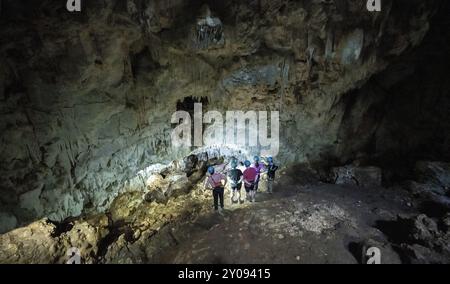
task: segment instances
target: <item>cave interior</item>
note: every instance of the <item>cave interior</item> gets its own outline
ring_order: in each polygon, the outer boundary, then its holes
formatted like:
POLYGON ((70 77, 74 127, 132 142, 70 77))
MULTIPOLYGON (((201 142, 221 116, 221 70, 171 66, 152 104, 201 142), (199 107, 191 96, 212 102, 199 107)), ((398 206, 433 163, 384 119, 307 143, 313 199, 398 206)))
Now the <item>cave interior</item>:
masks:
MULTIPOLYGON (((365 1, 349 0, 320 1, 272 0, 128 0, 84 1, 80 12, 67 12, 66 1, 0 0, 0 263, 68 263, 68 249, 84 263, 367 263, 366 249, 374 246, 382 250, 382 263, 450 263, 450 58, 450 2, 443 0, 384 0, 381 12, 367 12, 365 1), (229 144, 229 135, 221 145, 193 145, 178 148, 173 146, 174 112, 185 112, 196 123, 195 105, 202 105, 203 113, 235 111, 277 112, 279 116, 279 146, 273 158, 278 167, 271 195, 267 191, 267 176, 262 174, 255 202, 235 201, 229 187, 225 187, 225 211, 214 213, 212 193, 204 185, 208 177, 208 166, 226 174, 234 158, 241 164, 259 154, 265 162, 261 147, 229 144)), ((204 131, 209 124, 199 121, 204 131)))

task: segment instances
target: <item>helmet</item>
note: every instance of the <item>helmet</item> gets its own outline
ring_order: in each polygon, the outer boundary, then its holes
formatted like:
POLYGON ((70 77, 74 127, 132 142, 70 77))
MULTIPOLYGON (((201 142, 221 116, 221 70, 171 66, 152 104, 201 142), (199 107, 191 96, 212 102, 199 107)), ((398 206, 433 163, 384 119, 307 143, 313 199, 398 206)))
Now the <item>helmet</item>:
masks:
POLYGON ((234 170, 237 166, 238 164, 238 161, 235 159, 234 158, 231 162, 231 166, 234 170))
POLYGON ((259 156, 254 156, 254 160, 255 162, 259 162, 260 160, 259 156))
POLYGON ((213 174, 214 174, 215 170, 214 167, 210 166, 209 168, 208 166, 208 173, 213 174))
POLYGON ((245 167, 247 167, 247 168, 251 166, 251 162, 248 160, 247 159, 244 163, 245 167))
POLYGON ((273 158, 272 157, 268 157, 267 160, 269 163, 273 163, 273 158))

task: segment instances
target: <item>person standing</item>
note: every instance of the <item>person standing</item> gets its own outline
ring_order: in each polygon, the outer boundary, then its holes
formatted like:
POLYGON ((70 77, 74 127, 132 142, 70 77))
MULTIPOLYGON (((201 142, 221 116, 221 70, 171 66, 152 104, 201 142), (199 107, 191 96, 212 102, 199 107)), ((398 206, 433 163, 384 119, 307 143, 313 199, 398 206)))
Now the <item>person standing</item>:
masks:
POLYGON ((210 188, 212 188, 213 193, 214 205, 215 212, 217 212, 222 215, 222 211, 224 208, 224 188, 226 184, 226 176, 220 173, 216 172, 215 171, 214 167, 210 166, 209 168, 208 166, 208 173, 211 175, 207 178, 206 182, 206 186, 210 188), (219 205, 219 201, 220 203, 220 208, 219 205))
POLYGON ((275 173, 278 169, 279 168, 278 166, 274 164, 273 159, 272 157, 268 157, 267 160, 268 163, 267 168, 267 190, 269 194, 272 194, 273 192, 273 185, 275 178, 275 173))
POLYGON ((265 168, 264 164, 260 162, 260 160, 259 156, 255 156, 254 159, 254 163, 253 167, 255 168, 257 172, 257 176, 255 181, 255 185, 254 190, 256 195, 257 190, 258 190, 260 178, 262 173, 265 172, 265 168))
POLYGON ((243 173, 244 186, 245 186, 246 193, 246 197, 248 201, 255 202, 255 182, 258 174, 256 169, 253 167, 251 167, 251 162, 247 160, 244 163, 244 164, 246 168, 243 173))
POLYGON ((232 192, 232 194, 231 199, 232 203, 236 203, 241 200, 241 190, 243 179, 243 174, 241 170, 237 169, 238 163, 236 159, 231 160, 231 167, 232 169, 228 172, 228 176, 230 185, 232 192), (237 192, 238 194, 238 199, 235 198, 236 194, 237 192))

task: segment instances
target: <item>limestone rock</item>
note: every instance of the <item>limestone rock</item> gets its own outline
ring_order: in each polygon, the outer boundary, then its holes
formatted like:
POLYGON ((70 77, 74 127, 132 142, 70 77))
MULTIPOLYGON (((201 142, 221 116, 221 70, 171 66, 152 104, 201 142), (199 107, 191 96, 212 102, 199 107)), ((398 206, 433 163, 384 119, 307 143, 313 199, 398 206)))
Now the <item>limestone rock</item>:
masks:
POLYGON ((434 240, 440 236, 440 233, 438 229, 437 225, 435 221, 427 217, 426 215, 422 214, 413 219, 408 219, 410 218, 405 219, 400 217, 399 221, 404 223, 406 227, 409 227, 409 236, 412 241, 423 244, 431 248, 434 240))
POLYGON ((176 197, 189 193, 189 192, 193 186, 185 174, 181 175, 175 175, 168 177, 170 184, 165 194, 166 196, 171 197, 176 197))
POLYGON ((92 225, 85 221, 86 220, 75 221, 71 229, 60 236, 60 241, 61 245, 65 248, 76 248, 79 253, 81 258, 81 262, 85 264, 89 264, 96 263, 99 250, 99 245, 101 240, 106 237, 109 232, 107 228, 108 224, 107 218, 103 215, 104 216, 99 217, 107 220, 95 220, 95 225, 92 225))
POLYGON ((0 255, 0 263, 6 264, 17 263, 33 263, 37 264, 53 262, 63 256, 59 250, 60 243, 52 237, 56 227, 46 219, 42 219, 33 223, 26 227, 16 229, 0 236, 0 251, 2 252, 0 255))

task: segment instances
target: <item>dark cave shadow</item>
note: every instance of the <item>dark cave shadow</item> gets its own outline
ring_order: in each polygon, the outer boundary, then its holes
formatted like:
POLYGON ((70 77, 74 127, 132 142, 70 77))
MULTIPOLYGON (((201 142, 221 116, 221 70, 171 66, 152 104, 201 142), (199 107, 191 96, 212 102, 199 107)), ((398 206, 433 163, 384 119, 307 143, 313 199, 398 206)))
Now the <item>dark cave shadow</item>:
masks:
POLYGON ((407 225, 397 221, 391 221, 379 220, 375 222, 374 228, 378 229, 379 230, 387 237, 389 241, 395 244, 399 244, 407 242, 408 238, 408 229, 407 225))
POLYGON ((420 212, 425 214, 429 217, 433 218, 437 218, 439 219, 445 216, 449 211, 449 209, 445 206, 437 202, 433 201, 425 201, 420 204, 418 208, 420 212))
POLYGON ((50 224, 54 225, 55 227, 54 231, 51 233, 51 237, 56 238, 67 232, 68 232, 72 229, 74 225, 73 220, 74 222, 74 218, 69 218, 60 222, 53 221, 49 220, 47 220, 47 223, 50 224))
POLYGON ((358 264, 363 264, 363 259, 361 243, 353 241, 347 245, 348 250, 353 256, 356 260, 358 264))
POLYGON ((406 264, 410 264, 411 262, 410 257, 408 257, 405 251, 402 247, 402 244, 411 244, 408 234, 409 229, 407 224, 400 222, 396 220, 394 221, 378 220, 373 227, 379 230, 387 237, 390 244, 394 252, 399 256, 401 263, 406 264))

